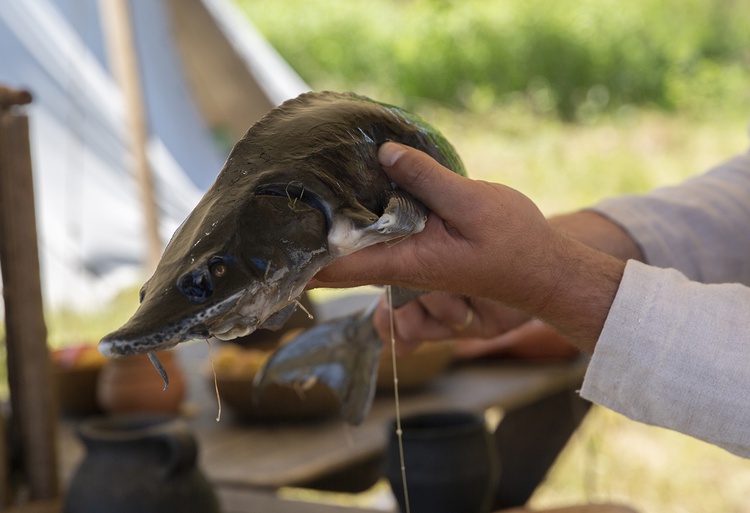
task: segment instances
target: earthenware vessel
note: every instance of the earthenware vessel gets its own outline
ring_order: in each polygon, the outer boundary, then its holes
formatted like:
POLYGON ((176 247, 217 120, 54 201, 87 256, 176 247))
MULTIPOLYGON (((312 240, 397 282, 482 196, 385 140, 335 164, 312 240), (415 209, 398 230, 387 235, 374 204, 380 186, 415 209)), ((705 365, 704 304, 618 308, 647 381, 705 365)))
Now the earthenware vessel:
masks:
POLYGON ((112 417, 89 420, 80 425, 78 433, 86 448, 86 455, 73 477, 65 500, 64 513, 219 513, 219 507, 214 491, 196 465, 197 451, 196 441, 183 421, 169 417, 150 415, 112 417))
POLYGON ((169 387, 164 391, 164 382, 146 354, 134 355, 116 358, 108 361, 103 368, 98 379, 97 390, 98 402, 104 411, 114 414, 145 412, 172 414, 178 414, 186 392, 186 383, 174 351, 159 351, 157 355, 169 377, 169 387))
MULTIPOLYGON (((499 466, 492 439, 483 417, 469 412, 453 411, 420 414, 403 418, 401 423, 403 434, 403 448, 409 505, 411 513, 485 513, 489 511, 499 478, 499 466)), ((404 491, 397 433, 395 423, 391 426, 385 464, 385 473, 402 512, 406 512, 406 495, 404 491)))

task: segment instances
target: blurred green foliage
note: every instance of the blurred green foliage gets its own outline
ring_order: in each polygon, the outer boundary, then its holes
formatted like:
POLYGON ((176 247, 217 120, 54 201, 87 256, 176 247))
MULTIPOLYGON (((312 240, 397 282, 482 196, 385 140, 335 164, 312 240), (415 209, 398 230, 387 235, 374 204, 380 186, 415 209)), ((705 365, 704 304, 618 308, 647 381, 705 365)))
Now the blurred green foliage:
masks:
POLYGON ((257 27, 314 89, 345 89, 358 91, 410 107, 424 99, 474 111, 520 99, 530 103, 535 111, 554 112, 568 120, 627 105, 698 111, 711 104, 734 110, 750 100, 750 10, 744 0, 371 0, 364 2, 347 0, 237 0, 257 27))

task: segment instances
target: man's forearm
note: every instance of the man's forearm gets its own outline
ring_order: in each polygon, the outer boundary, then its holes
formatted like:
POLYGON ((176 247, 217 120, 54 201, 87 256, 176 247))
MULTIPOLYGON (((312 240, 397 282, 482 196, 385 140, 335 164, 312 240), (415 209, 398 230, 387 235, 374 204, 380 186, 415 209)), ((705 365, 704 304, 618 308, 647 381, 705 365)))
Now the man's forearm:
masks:
POLYGON ((640 249, 632 238, 617 224, 597 213, 590 211, 581 211, 553 217, 549 219, 550 224, 558 230, 581 243, 609 254, 621 260, 633 259, 643 261, 644 257, 640 249))

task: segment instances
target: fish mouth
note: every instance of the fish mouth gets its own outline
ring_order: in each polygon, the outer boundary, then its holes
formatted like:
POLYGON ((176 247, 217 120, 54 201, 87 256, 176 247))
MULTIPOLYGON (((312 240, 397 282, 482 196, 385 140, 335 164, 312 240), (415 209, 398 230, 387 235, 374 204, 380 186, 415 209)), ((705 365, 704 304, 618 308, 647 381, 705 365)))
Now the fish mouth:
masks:
POLYGON ((122 356, 126 356, 147 353, 153 351, 164 351, 172 348, 184 340, 188 340, 187 338, 181 339, 169 340, 159 343, 145 343, 133 344, 133 342, 128 340, 115 338, 104 338, 99 341, 99 353, 108 358, 116 358, 122 356))
POLYGON ((206 339, 212 336, 221 336, 228 337, 232 334, 246 331, 250 334, 257 326, 257 320, 230 315, 237 302, 247 293, 243 290, 232 295, 224 300, 181 320, 166 325, 157 330, 149 330, 137 327, 142 323, 135 323, 132 319, 121 328, 101 339, 98 345, 99 352, 104 356, 109 358, 146 353, 156 351, 169 349, 182 342, 194 339, 206 339))

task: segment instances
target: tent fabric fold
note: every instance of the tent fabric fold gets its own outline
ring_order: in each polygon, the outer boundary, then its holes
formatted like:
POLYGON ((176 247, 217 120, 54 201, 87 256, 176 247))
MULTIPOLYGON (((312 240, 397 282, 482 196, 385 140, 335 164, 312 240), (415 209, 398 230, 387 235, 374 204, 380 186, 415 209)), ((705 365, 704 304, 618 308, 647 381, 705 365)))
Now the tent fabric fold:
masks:
MULTIPOLYGON (((0 15, 0 85, 30 90, 35 100, 26 110, 30 120, 40 257, 44 300, 48 306, 86 307, 101 303, 118 291, 143 279, 141 264, 146 253, 139 189, 131 173, 123 97, 108 67, 97 0, 4 0, 0 15)), ((222 115, 206 111, 206 103, 194 86, 195 69, 202 69, 201 62, 193 62, 192 73, 184 69, 186 50, 174 35, 180 28, 171 0, 132 0, 130 5, 149 130, 147 153, 154 179, 160 216, 159 232, 165 242, 208 188, 223 165, 226 155, 213 134, 222 115)), ((212 82, 230 84, 236 89, 256 92, 232 99, 240 114, 253 104, 259 113, 309 88, 228 0, 179 0, 180 10, 193 14, 193 21, 211 28, 225 40, 218 44, 200 40, 201 34, 195 32, 193 44, 208 45, 205 56, 232 51, 245 68, 242 73, 224 77, 216 71, 202 77, 204 90, 211 90, 212 82)), ((225 121, 251 126, 258 114, 249 114, 243 119, 225 121)))

